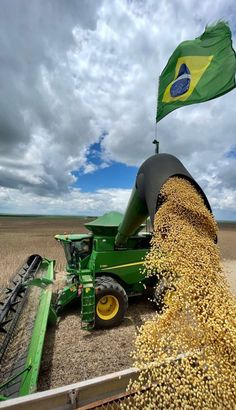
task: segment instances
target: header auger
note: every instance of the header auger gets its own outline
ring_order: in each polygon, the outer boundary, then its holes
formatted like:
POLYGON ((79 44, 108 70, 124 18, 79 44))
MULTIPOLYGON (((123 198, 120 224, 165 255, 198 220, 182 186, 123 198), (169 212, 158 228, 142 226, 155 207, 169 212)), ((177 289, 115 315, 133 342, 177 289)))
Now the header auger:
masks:
POLYGON ((36 391, 37 387, 37 382, 47 324, 49 322, 53 323, 57 319, 51 303, 52 291, 49 286, 46 289, 44 283, 48 284, 52 282, 54 277, 53 273, 54 261, 47 260, 38 255, 31 255, 27 259, 17 273, 7 289, 1 295, 0 318, 0 362, 1 366, 0 399, 2 400, 28 394, 36 391), (28 310, 28 301, 35 305, 33 309, 28 310), (19 346, 14 346, 14 339, 19 337, 19 346), (33 284, 37 285, 36 291, 32 295, 33 284), (18 327, 20 321, 24 320, 23 326, 18 327))

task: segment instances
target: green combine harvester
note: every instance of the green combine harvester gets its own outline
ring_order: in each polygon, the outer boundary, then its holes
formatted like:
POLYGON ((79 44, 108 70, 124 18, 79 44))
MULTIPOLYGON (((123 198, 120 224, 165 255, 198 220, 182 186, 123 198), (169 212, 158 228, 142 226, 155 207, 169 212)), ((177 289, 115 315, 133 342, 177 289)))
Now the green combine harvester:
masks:
POLYGON ((59 312, 69 303, 80 296, 81 298, 81 320, 82 328, 88 330, 95 327, 106 328, 114 326, 119 324, 123 318, 128 306, 128 297, 142 294, 148 285, 147 280, 142 273, 142 266, 144 257, 150 246, 151 234, 147 233, 138 234, 138 231, 143 228, 142 224, 136 231, 135 234, 130 237, 124 247, 118 247, 115 240, 119 226, 123 218, 123 214, 116 212, 110 212, 92 222, 84 224, 91 233, 87 234, 56 235, 56 239, 63 245, 65 254, 67 261, 68 282, 66 287, 59 292, 56 304, 56 311, 59 312))
POLYGON ((155 154, 145 161, 139 169, 134 187, 124 216, 117 212, 108 213, 92 222, 85 224, 90 233, 86 234, 77 234, 59 235, 55 237, 63 246, 67 262, 66 286, 53 298, 52 284, 54 279, 54 262, 37 255, 31 255, 19 270, 11 285, 5 291, 5 297, 1 299, 0 316, 0 362, 7 371, 1 377, 0 393, 2 400, 32 393, 37 390, 37 382, 47 324, 55 324, 62 310, 66 311, 66 306, 76 299, 81 299, 81 323, 83 329, 91 330, 95 327, 106 328, 118 325, 123 319, 128 306, 128 297, 143 294, 148 291, 159 300, 163 300, 166 291, 161 285, 142 275, 142 267, 144 258, 150 247, 151 232, 142 232, 143 224, 149 216, 153 227, 155 214, 162 204, 163 199, 159 195, 162 186, 168 179, 174 176, 179 176, 188 180, 194 185, 202 196, 208 209, 212 211, 204 193, 179 160, 170 154, 155 154), (17 332, 18 319, 23 318, 27 313, 28 299, 33 298, 35 305, 35 311, 30 313, 26 328, 27 337, 16 352, 11 364, 8 365, 9 352, 12 348, 11 339, 17 332))

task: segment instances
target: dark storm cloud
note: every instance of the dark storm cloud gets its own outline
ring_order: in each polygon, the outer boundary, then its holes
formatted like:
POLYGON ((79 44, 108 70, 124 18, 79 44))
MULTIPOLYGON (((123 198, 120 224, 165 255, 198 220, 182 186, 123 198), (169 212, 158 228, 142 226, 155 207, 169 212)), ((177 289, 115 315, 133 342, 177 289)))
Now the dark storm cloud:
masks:
POLYGON ((55 178, 53 177, 53 173, 49 172, 44 174, 44 176, 37 178, 28 178, 26 174, 17 173, 13 170, 5 169, 0 171, 0 186, 7 188, 20 190, 24 192, 30 192, 37 195, 42 196, 51 196, 60 195, 64 193, 68 192, 67 183, 68 182, 67 178, 62 175, 55 178))
MULTIPOLYGON (((1 0, 0 5, 0 166, 7 158, 16 159, 23 158, 27 149, 32 141, 32 134, 35 128, 38 127, 52 133, 51 143, 60 143, 60 131, 64 133, 63 138, 68 140, 68 145, 74 137, 73 127, 76 121, 80 124, 84 117, 89 115, 82 105, 77 104, 77 112, 68 106, 68 91, 71 95, 73 85, 71 78, 66 90, 58 83, 60 108, 52 108, 52 102, 48 97, 42 84, 43 80, 43 70, 50 74, 54 74, 67 58, 66 53, 74 44, 73 28, 79 26, 84 29, 95 30, 96 24, 97 12, 100 6, 101 1, 83 0, 49 0, 10 0, 1 0), (68 124, 63 127, 59 120, 65 111, 69 112, 68 124)), ((6 175, 2 169, 1 182, 3 186, 19 186, 19 178, 16 174, 9 178, 10 168, 4 168, 6 175)), ((44 187, 51 183, 45 184, 44 176, 41 180, 44 187)), ((27 181, 22 181, 22 185, 28 186, 27 181)), ((60 78, 59 83, 67 80, 60 78)), ((75 130, 79 131, 78 123, 75 130)), ((58 177, 58 184, 62 182, 58 177)), ((28 158, 25 164, 27 169, 28 158)), ((61 150, 64 150, 62 142, 61 150)), ((36 159, 31 157, 32 162, 36 159)))

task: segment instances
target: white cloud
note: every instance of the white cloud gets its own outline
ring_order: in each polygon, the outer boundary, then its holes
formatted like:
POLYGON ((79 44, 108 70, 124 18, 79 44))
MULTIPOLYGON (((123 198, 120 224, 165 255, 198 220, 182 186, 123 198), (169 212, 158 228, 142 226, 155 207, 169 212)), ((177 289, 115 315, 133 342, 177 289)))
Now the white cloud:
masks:
POLYGON ((100 189, 94 192, 82 192, 78 189, 71 189, 70 192, 62 194, 60 197, 39 196, 32 193, 26 192, 25 193, 16 189, 2 188, 0 190, 0 199, 2 203, 0 207, 0 213, 11 213, 17 206, 18 213, 23 214, 32 214, 39 213, 44 214, 87 215, 101 215, 106 212, 114 210, 124 212, 128 202, 131 192, 129 189, 100 189))
MULTIPOLYGON (((72 171, 79 170, 83 173, 95 172, 100 167, 107 167, 111 161, 119 161, 128 165, 138 165, 154 152, 152 143, 155 133, 156 92, 158 76, 175 48, 181 41, 194 38, 202 33, 205 25, 221 18, 228 19, 234 30, 235 10, 233 0, 197 2, 193 0, 173 1, 136 0, 67 1, 39 2, 32 0, 29 7, 27 0, 17 1, 1 0, 1 7, 4 12, 0 16, 0 53, 2 64, 0 68, 0 131, 1 139, 0 162, 0 184, 4 190, 4 208, 7 202, 12 212, 19 212, 28 205, 33 213, 47 209, 51 212, 73 212, 74 207, 68 203, 79 197, 78 211, 83 212, 87 205, 91 212, 112 206, 124 207, 124 202, 119 202, 119 190, 110 190, 109 202, 101 198, 104 192, 84 193, 69 188, 75 181, 72 171), (89 157, 89 145, 99 141, 102 134, 102 164, 98 166, 89 157)), ((217 212, 236 212, 234 202, 236 189, 235 160, 224 156, 235 143, 236 117, 234 113, 235 101, 235 90, 219 99, 203 104, 186 107, 169 115, 158 124, 157 131, 161 151, 172 153, 181 159, 195 178, 202 186, 217 212)), ((126 190, 121 190, 122 196, 127 199, 126 190)))

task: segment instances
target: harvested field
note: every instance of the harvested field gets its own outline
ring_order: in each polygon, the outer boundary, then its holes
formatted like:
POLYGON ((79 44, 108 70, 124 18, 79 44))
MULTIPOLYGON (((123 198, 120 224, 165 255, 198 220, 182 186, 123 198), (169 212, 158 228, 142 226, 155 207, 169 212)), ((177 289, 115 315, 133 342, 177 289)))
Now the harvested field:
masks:
MULTIPOLYGON (((136 330, 145 320, 152 317, 154 313, 153 306, 142 298, 134 298, 130 303, 125 320, 121 326, 108 330, 88 332, 80 330, 79 306, 72 306, 66 310, 57 327, 48 329, 44 351, 39 382, 39 389, 43 390, 52 387, 56 387, 108 373, 124 369, 133 365, 129 354, 133 348, 133 342, 136 330)), ((74 218, 4 217, 0 217, 0 226, 1 244, 0 257, 1 286, 5 286, 10 276, 29 254, 38 253, 49 258, 57 259, 56 269, 59 282, 65 263, 63 249, 54 239, 55 234, 67 232, 87 232, 83 225, 85 218, 74 218)), ((232 288, 236 292, 236 255, 235 251, 236 231, 236 223, 224 223, 219 225, 220 229, 219 236, 219 244, 226 267, 232 273, 228 274, 232 288)))
POLYGON ((144 300, 140 297, 131 299, 125 319, 120 326, 111 329, 87 331, 81 330, 80 325, 79 309, 76 306, 67 310, 59 322, 57 328, 49 328, 47 332, 47 337, 45 345, 38 387, 40 391, 53 387, 57 387, 98 376, 132 367, 132 360, 130 356, 136 334, 136 329, 144 322, 152 317, 155 313, 154 309, 150 302, 144 300))
POLYGON ((64 253, 61 247, 54 238, 55 234, 66 233, 88 232, 82 225, 90 219, 81 217, 25 217, 0 217, 0 235, 1 239, 0 262, 0 287, 5 287, 9 280, 16 270, 26 258, 29 254, 39 254, 45 257, 57 260, 57 270, 63 270, 65 264, 64 253))
MULTIPOLYGON (((1 239, 0 260, 0 288, 5 286, 9 279, 15 271, 22 263, 28 255, 36 253, 52 259, 56 259, 56 270, 60 271, 64 270, 65 261, 64 257, 64 253, 61 247, 54 238, 55 234, 66 233, 79 233, 87 232, 84 223, 92 219, 81 217, 42 217, 0 216, 0 235, 1 239)), ((236 260, 235 240, 236 238, 236 222, 223 222, 218 224, 220 229, 218 238, 223 260, 236 260)))

